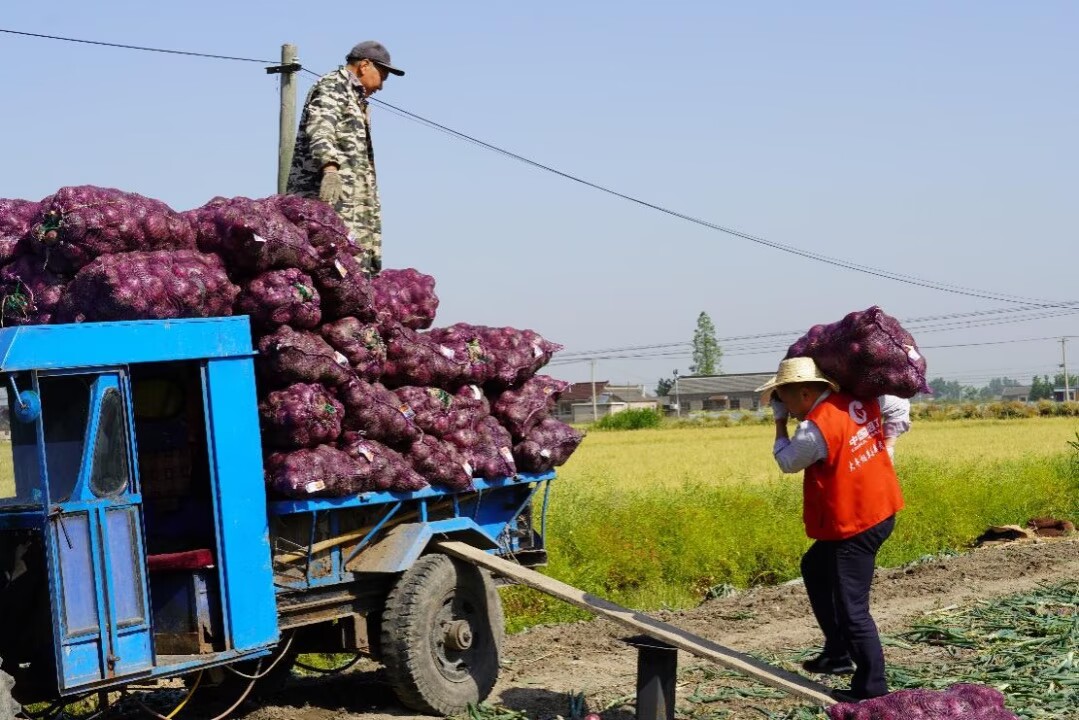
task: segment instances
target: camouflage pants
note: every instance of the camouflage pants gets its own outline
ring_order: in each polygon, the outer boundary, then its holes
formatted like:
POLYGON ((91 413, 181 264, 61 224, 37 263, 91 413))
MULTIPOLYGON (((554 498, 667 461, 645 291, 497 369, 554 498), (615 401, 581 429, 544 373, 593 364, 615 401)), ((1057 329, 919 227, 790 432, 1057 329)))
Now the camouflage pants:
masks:
POLYGON ((372 274, 376 274, 381 271, 382 253, 381 222, 381 207, 373 177, 357 177, 342 167, 343 194, 335 206, 336 212, 348 228, 359 251, 355 258, 372 274))

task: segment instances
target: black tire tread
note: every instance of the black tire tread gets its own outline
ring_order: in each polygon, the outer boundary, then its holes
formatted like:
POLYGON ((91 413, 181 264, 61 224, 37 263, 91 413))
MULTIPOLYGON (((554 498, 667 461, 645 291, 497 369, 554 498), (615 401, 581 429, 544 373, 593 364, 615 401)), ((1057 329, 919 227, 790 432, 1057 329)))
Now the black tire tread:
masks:
MULTIPOLYGON (((422 610, 423 605, 431 598, 431 585, 447 573, 460 582, 472 573, 481 582, 487 596, 488 617, 496 650, 501 650, 504 631, 504 617, 497 593, 488 575, 474 566, 465 564, 441 554, 430 554, 421 557, 396 583, 387 597, 381 625, 381 647, 387 678, 398 699, 406 706, 417 711, 445 717, 461 713, 466 709, 466 703, 452 703, 439 696, 438 689, 426 684, 419 663, 430 662, 419 649, 425 645, 415 636, 414 619, 422 610)), ((496 651, 495 671, 490 678, 472 678, 481 682, 477 686, 478 695, 466 702, 482 702, 494 687, 498 672, 496 651)))

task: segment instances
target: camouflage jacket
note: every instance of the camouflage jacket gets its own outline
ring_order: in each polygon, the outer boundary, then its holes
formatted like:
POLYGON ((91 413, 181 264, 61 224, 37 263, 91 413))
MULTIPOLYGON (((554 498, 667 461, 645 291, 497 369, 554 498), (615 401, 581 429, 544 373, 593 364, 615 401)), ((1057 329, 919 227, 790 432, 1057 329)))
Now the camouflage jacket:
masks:
POLYGON ((322 76, 308 93, 301 119, 288 184, 288 193, 318 198, 323 166, 337 164, 343 183, 343 192, 335 210, 352 232, 357 242, 368 253, 381 258, 381 210, 376 181, 373 148, 371 142, 369 107, 363 89, 346 67, 322 76))

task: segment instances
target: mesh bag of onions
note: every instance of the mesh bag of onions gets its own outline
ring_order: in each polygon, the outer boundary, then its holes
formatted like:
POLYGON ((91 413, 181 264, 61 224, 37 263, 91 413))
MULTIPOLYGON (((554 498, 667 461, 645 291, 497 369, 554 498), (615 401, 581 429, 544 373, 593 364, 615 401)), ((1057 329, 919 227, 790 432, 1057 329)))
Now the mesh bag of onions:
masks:
POLYGON ((287 452, 272 453, 266 458, 264 469, 268 485, 276 494, 286 497, 299 498, 325 496, 337 497, 376 489, 368 469, 341 450, 327 445, 320 445, 314 448, 308 448, 287 452))
POLYGON ((957 684, 944 691, 923 689, 901 690, 888 695, 855 703, 840 703, 828 708, 830 720, 1020 720, 1004 707, 1004 695, 994 688, 971 684, 957 684))
POLYGON ((568 425, 552 418, 546 418, 539 423, 514 447, 513 454, 516 460, 518 469, 527 472, 546 472, 565 462, 581 442, 583 435, 568 425))
POLYGON ((33 255, 24 255, 0 268, 0 320, 3 326, 31 324, 45 324, 51 322, 55 310, 63 298, 67 284, 65 280, 47 269, 44 258, 33 255))
POLYGON ((39 220, 41 211, 39 202, 16 199, 0 199, 0 263, 8 262, 26 249, 31 229, 39 220))
POLYGON ((381 443, 371 440, 356 432, 347 432, 341 437, 340 448, 353 459, 369 474, 371 484, 377 490, 416 491, 429 487, 424 479, 401 454, 381 443))
POLYGON ((31 244, 36 253, 49 257, 51 264, 62 272, 75 272, 100 255, 136 251, 195 249, 195 233, 188 219, 160 201, 115 189, 90 186, 63 187, 40 204, 40 222, 34 226, 31 244))
POLYGON ((259 405, 262 433, 265 444, 278 449, 298 449, 334 443, 341 434, 344 411, 343 405, 322 386, 317 384, 298 383, 281 390, 270 392, 259 405))
POLYGON ((401 270, 385 269, 372 280, 374 295, 374 305, 379 323, 398 323, 412 329, 423 329, 431 327, 440 300, 435 293, 435 279, 411 268, 401 270))
POLYGON ((823 373, 838 383, 843 390, 857 397, 868 398, 888 394, 909 398, 920 392, 930 392, 926 379, 926 360, 918 349, 912 335, 904 329, 896 319, 886 314, 877 305, 865 310, 850 313, 841 320, 831 324, 815 326, 788 348, 785 358, 812 357, 823 373))
POLYGON ((63 322, 163 319, 224 316, 232 315, 232 306, 239 291, 230 281, 219 257, 192 250, 128 252, 100 256, 81 269, 69 285, 57 311, 58 319, 63 322))

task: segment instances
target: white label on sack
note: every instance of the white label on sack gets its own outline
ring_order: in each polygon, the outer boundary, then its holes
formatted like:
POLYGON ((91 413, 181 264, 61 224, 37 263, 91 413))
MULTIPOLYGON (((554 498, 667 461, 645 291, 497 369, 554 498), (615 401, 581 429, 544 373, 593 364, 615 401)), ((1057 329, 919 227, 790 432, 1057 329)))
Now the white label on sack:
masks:
POLYGON ((347 358, 339 352, 335 351, 334 354, 334 358, 337 363, 348 368, 349 364, 347 358))
POLYGON ((350 232, 347 236, 347 240, 348 242, 351 246, 355 246, 357 243, 356 239, 353 233, 350 232))
POLYGON ((476 384, 468 386, 471 390, 475 400, 480 400, 483 396, 480 388, 476 384))
POLYGON ((335 260, 334 263, 335 268, 341 277, 344 278, 348 276, 348 271, 340 260, 335 260))
POLYGON ((551 451, 549 449, 545 448, 541 450, 540 455, 542 457, 545 459, 549 459, 551 455, 551 451))
POLYGON ((908 357, 913 361, 916 362, 920 360, 921 356, 916 349, 912 346, 906 345, 908 346, 904 346, 907 350, 908 357))
POLYGON ((467 475, 471 477, 473 474, 473 469, 472 465, 468 462, 464 462, 462 466, 464 469, 467 475))
POLYGON ((374 458, 374 454, 371 449, 364 445, 360 445, 357 449, 360 454, 367 459, 368 462, 373 462, 374 458))
POLYGON ((256 243, 265 243, 267 242, 266 238, 263 237, 256 233, 257 234, 253 234, 253 238, 256 243))
POLYGON ((450 348, 443 345, 439 345, 439 349, 442 354, 448 359, 454 359, 455 355, 454 351, 450 348))
POLYGON ((538 358, 543 355, 543 351, 538 344, 533 344, 533 349, 534 357, 538 358))
POLYGON ((399 408, 399 410, 403 416, 407 419, 411 420, 415 416, 415 412, 406 404, 402 404, 399 408))
POLYGON ((505 462, 512 465, 514 461, 513 458, 512 451, 507 447, 504 446, 499 448, 499 452, 505 462))
POLYGON ((324 481, 318 480, 310 482, 305 485, 305 491, 309 494, 325 490, 326 486, 324 481))

